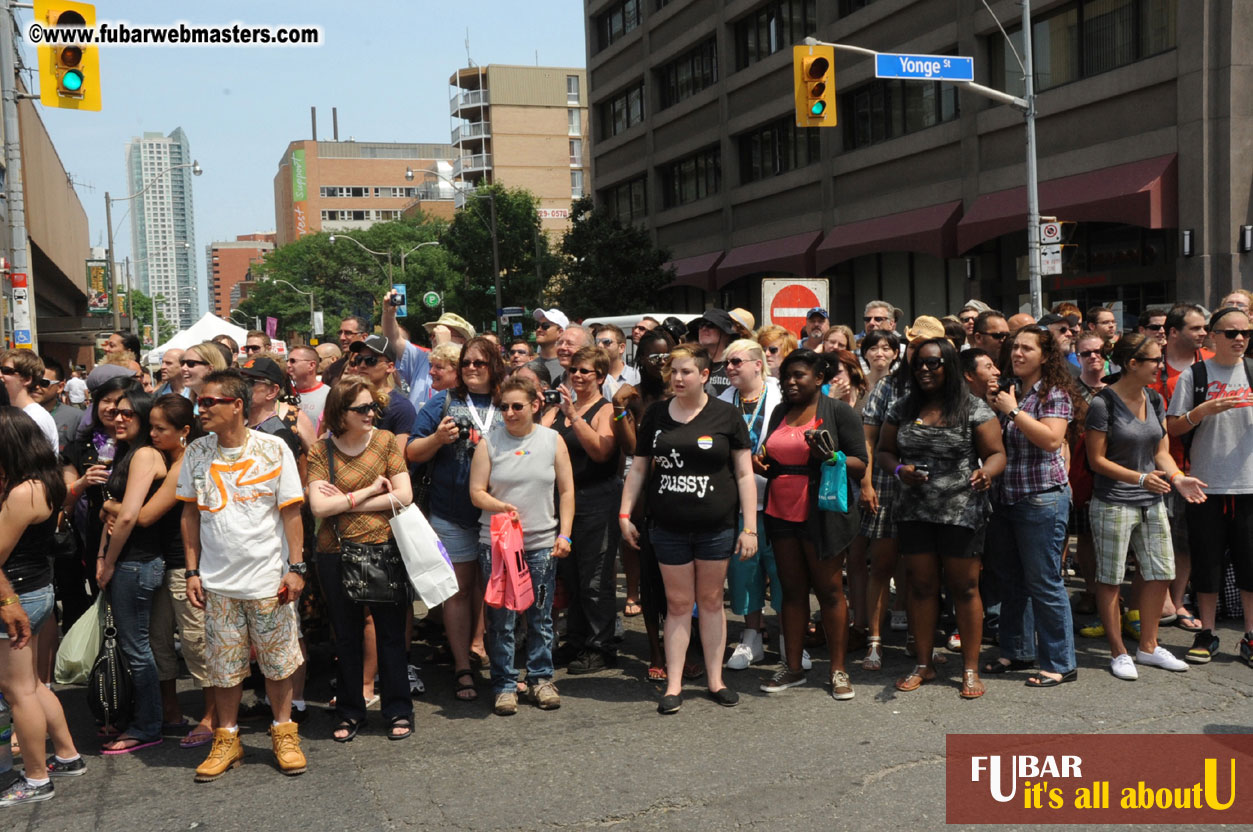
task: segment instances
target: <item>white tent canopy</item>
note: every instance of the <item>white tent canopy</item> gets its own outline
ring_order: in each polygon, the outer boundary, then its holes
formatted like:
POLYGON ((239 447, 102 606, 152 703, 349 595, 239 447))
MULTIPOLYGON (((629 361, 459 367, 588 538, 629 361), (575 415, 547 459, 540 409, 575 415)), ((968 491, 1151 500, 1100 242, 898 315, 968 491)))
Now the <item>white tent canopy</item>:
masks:
MULTIPOLYGON (((246 339, 247 330, 229 321, 219 318, 211 313, 207 313, 188 329, 180 331, 166 342, 152 350, 146 357, 150 365, 159 363, 164 353, 170 349, 184 349, 223 334, 230 336, 242 347, 246 339)), ((287 348, 284 341, 273 339, 273 350, 280 355, 286 354, 287 348)))

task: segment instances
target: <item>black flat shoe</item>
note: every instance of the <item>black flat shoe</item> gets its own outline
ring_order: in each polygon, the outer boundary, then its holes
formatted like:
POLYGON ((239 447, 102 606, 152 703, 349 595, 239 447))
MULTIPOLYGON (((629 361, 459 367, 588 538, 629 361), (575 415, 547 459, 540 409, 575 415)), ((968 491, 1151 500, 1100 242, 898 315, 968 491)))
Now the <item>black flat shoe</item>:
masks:
POLYGON ((1010 660, 1009 664, 1002 663, 998 660, 983 664, 982 674, 987 675, 995 675, 1032 668, 1035 664, 1035 660, 1010 660))
POLYGON ((713 701, 722 706, 727 707, 733 707, 739 703, 740 698, 738 693, 728 687, 724 687, 716 691, 709 691, 708 695, 713 701))
POLYGON ((1077 680, 1077 668, 1075 668, 1061 675, 1060 679, 1056 679, 1040 675, 1036 675, 1030 676, 1025 682, 1025 686, 1033 688, 1049 688, 1077 680))
POLYGON ((332 732, 332 739, 338 743, 345 743, 350 742, 356 737, 360 730, 365 725, 365 720, 353 720, 344 718, 335 726, 334 731, 344 730, 348 731, 347 735, 343 737, 336 736, 332 732))
POLYGON ((682 699, 681 695, 666 695, 662 696, 658 706, 658 713, 665 715, 675 714, 680 710, 682 699))

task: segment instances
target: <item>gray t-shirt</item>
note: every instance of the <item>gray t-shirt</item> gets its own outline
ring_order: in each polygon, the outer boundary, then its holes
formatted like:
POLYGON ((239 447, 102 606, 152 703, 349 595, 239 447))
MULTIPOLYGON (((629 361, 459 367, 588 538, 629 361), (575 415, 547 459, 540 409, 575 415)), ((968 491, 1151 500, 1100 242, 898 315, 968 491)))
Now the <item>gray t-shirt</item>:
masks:
MULTIPOLYGON (((555 499, 555 467, 556 445, 560 438, 557 432, 541 425, 535 425, 532 431, 524 437, 514 437, 502 423, 488 431, 481 446, 489 454, 492 465, 487 489, 492 496, 517 508, 526 551, 530 551, 554 547, 558 530, 555 499)), ((490 546, 491 513, 483 510, 480 521, 480 542, 490 546)))
MULTIPOLYGON (((1157 469, 1154 460, 1164 431, 1165 408, 1162 399, 1155 391, 1146 390, 1147 403, 1144 421, 1139 419, 1116 392, 1107 387, 1091 399, 1086 419, 1086 430, 1103 432, 1106 436, 1106 456, 1111 462, 1140 473, 1150 473, 1157 469)), ((1106 502, 1137 507, 1151 506, 1161 500, 1161 495, 1154 494, 1136 484, 1118 481, 1093 472, 1094 495, 1106 502)))
MULTIPOLYGON (((1211 415, 1203 419, 1195 430, 1190 453, 1191 474, 1207 484, 1206 493, 1210 495, 1243 494, 1253 493, 1253 395, 1243 362, 1228 368, 1209 358, 1205 362, 1207 374, 1207 398, 1232 397, 1242 400, 1242 405, 1224 413, 1211 415)), ((1179 375, 1168 411, 1170 416, 1182 416, 1200 402, 1193 402, 1193 374, 1190 366, 1179 375)))
POLYGON ((320 425, 326 401, 331 388, 327 385, 319 381, 309 391, 297 391, 300 398, 299 408, 311 421, 316 430, 320 425))

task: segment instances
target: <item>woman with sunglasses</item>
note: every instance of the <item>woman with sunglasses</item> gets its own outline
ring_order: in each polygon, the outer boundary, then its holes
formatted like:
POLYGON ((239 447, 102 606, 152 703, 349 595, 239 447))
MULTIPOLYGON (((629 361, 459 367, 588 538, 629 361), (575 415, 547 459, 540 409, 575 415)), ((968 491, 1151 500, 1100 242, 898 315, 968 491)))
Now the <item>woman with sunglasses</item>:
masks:
POLYGON ((601 392, 610 364, 609 354, 599 347, 584 347, 571 356, 566 385, 559 387, 562 399, 557 411, 546 417, 548 426, 552 427, 564 440, 569 453, 575 486, 575 508, 570 557, 561 563, 558 571, 569 597, 566 644, 558 663, 569 662, 568 672, 575 674, 595 672, 616 664, 616 649, 613 641, 616 616, 615 560, 620 537, 614 515, 621 494, 618 445, 612 430, 613 411, 601 392))
POLYGON ((105 488, 106 499, 121 502, 121 510, 104 538, 97 556, 96 577, 100 589, 107 591, 117 628, 119 648, 127 661, 133 682, 134 711, 124 731, 101 749, 104 755, 126 754, 162 743, 162 704, 157 668, 149 637, 153 599, 161 587, 165 572, 163 528, 140 528, 135 521, 143 504, 154 496, 170 473, 165 456, 151 445, 150 414, 153 396, 133 390, 119 401, 114 412, 118 457, 105 488))
POLYGON ((0 407, 0 604, 6 622, 15 622, 11 631, 0 625, 0 691, 11 708, 14 734, 23 750, 24 775, 0 786, 0 807, 51 799, 55 793, 49 775, 68 776, 84 773, 87 767, 75 747, 59 698, 37 679, 32 639, 51 618, 55 604, 52 571, 48 555, 52 549, 58 509, 65 500, 65 485, 53 448, 44 443, 41 428, 18 408, 0 407), (45 761, 44 749, 47 736, 51 737, 56 752, 45 761))
POLYGON ((988 392, 990 402, 1001 418, 1008 463, 994 495, 993 511, 985 550, 991 554, 1002 599, 998 636, 1002 658, 984 665, 983 674, 997 674, 1033 666, 1038 655, 1040 671, 1026 680, 1027 687, 1048 688, 1077 679, 1077 671, 1071 610, 1061 570, 1071 500, 1065 458, 1068 431, 1077 432, 1088 407, 1072 383, 1070 373, 1050 331, 1032 324, 1013 333, 1002 353, 1000 389, 988 392))
POLYGON ((982 635, 983 610, 978 589, 981 545, 988 511, 987 493, 993 480, 1003 471, 1006 462, 999 424, 987 403, 971 396, 961 374, 957 350, 946 337, 923 340, 913 353, 907 394, 895 402, 880 433, 877 460, 884 471, 892 471, 901 484, 894 513, 899 535, 898 549, 906 558, 911 623, 918 660, 911 673, 896 682, 897 690, 911 691, 937 676, 931 657, 939 614, 940 573, 942 568, 957 616, 964 665, 960 695, 968 700, 982 696, 985 688, 977 672, 982 635))
MULTIPOLYGON (((382 414, 382 394, 364 378, 349 374, 341 378, 328 394, 324 416, 329 436, 311 447, 306 485, 313 514, 322 520, 316 543, 317 573, 334 634, 337 662, 336 726, 331 737, 341 743, 352 741, 366 721, 366 702, 360 682, 363 676, 364 605, 351 600, 344 589, 340 560, 343 541, 396 547, 389 522, 395 505, 406 506, 412 501, 411 480, 395 434, 375 427, 382 414)), ((413 711, 407 671, 406 604, 370 603, 380 680, 380 707, 392 741, 404 739, 413 734, 413 711)))
POLYGON ((1220 645, 1213 632, 1225 552, 1229 552, 1244 609, 1244 632, 1238 651, 1244 662, 1253 664, 1253 388, 1253 359, 1248 352, 1253 332, 1248 313, 1232 306, 1214 312, 1207 327, 1214 340, 1214 356, 1185 369, 1178 379, 1168 410, 1168 430, 1179 437, 1194 431, 1190 452, 1191 474, 1204 482, 1207 501, 1187 505, 1188 533, 1192 551, 1192 576, 1202 627, 1186 657, 1190 663, 1208 663, 1220 645), (1204 383, 1197 384, 1197 374, 1204 372, 1204 383), (1202 398, 1195 394, 1198 387, 1206 392, 1202 398))
POLYGON ((798 346, 796 336, 784 327, 776 325, 764 326, 758 331, 757 339, 765 357, 769 376, 777 379, 780 365, 783 359, 798 346))
POLYGON ((482 511, 480 538, 482 573, 486 581, 492 570, 491 520, 494 514, 507 513, 519 521, 523 534, 524 555, 534 589, 534 603, 523 612, 487 607, 486 612, 495 714, 504 716, 516 713, 519 681, 514 663, 516 626, 520 615, 527 616, 526 675, 529 697, 543 711, 560 707, 560 698, 554 682, 552 605, 556 579, 556 560, 570 555, 575 502, 575 488, 569 451, 556 432, 535 422, 541 400, 539 391, 531 380, 514 376, 502 383, 500 395, 504 426, 490 431, 475 451, 470 480, 470 498, 482 511))
POLYGON ((227 369, 227 362, 219 345, 211 341, 206 341, 188 348, 179 361, 185 388, 191 391, 193 402, 203 387, 205 380, 210 373, 227 369))
POLYGON ((499 387, 508 372, 494 343, 479 336, 463 344, 459 360, 459 379, 455 388, 435 394, 419 413, 405 453, 410 464, 431 461, 430 477, 440 487, 431 489, 429 499, 429 521, 445 547, 455 571, 460 590, 442 605, 445 628, 454 662, 455 698, 469 702, 478 698, 470 662, 471 641, 478 608, 482 607, 483 587, 478 563, 480 510, 469 499, 469 475, 473 454, 482 436, 503 421, 496 404, 499 387))

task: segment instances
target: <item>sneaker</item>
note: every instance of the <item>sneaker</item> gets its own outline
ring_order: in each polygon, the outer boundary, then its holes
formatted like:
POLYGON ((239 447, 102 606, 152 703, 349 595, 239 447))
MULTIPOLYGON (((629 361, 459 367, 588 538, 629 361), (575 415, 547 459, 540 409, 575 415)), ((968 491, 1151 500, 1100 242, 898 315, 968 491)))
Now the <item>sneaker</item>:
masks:
POLYGON ((681 709, 682 699, 680 694, 668 694, 662 696, 658 705, 658 713, 664 715, 671 715, 676 713, 681 709))
POLYGON ((1112 658, 1110 664, 1110 668, 1113 675, 1117 678, 1125 680, 1134 680, 1138 679, 1138 673, 1134 662, 1129 654, 1124 653, 1112 658))
POLYGON ((419 668, 411 664, 407 666, 407 676, 411 697, 416 697, 424 694, 426 689, 424 684, 419 675, 419 668))
POLYGON ((1107 635, 1103 624, 1098 621, 1081 628, 1077 631, 1078 635, 1084 638, 1097 639, 1103 639, 1107 635))
POLYGON ((561 702, 557 687, 552 679, 545 679, 536 684, 532 684, 529 689, 529 695, 540 710, 554 710, 560 708, 561 702))
POLYGON ((1213 634, 1211 630, 1205 629, 1196 634, 1192 646, 1185 655, 1186 662, 1197 664, 1208 663, 1219 648, 1219 638, 1213 634))
POLYGON ((736 645, 725 666, 728 670, 745 670, 752 664, 761 662, 764 658, 764 650, 763 641, 760 633, 754 630, 745 630, 742 635, 740 643, 736 645))
POLYGON ((0 807, 48 800, 54 797, 54 787, 51 781, 40 786, 30 786, 24 776, 18 778, 14 783, 0 793, 0 807))
POLYGON ((496 695, 493 710, 495 714, 502 716, 507 716, 517 714, 517 696, 516 692, 504 692, 496 695))
POLYGON ((1128 610, 1123 614, 1121 626, 1124 636, 1134 639, 1138 641, 1140 637, 1140 614, 1139 610, 1128 610))
POLYGON ((599 650, 589 649, 582 652, 579 656, 569 663, 567 670, 570 675, 588 674, 601 671, 610 667, 613 661, 608 655, 599 650))
POLYGON ((949 637, 946 645, 948 650, 955 652, 960 652, 962 647, 962 641, 960 633, 958 631, 954 631, 949 637))
MULTIPOLYGON (((802 653, 801 664, 802 670, 808 671, 812 669, 812 661, 807 649, 803 649, 802 653)), ((782 633, 779 634, 779 653, 781 661, 785 662, 786 658, 785 639, 782 633)))
POLYGON ((837 670, 832 673, 831 683, 832 687, 831 697, 838 701, 844 701, 853 699, 855 695, 848 675, 845 671, 837 670))
POLYGON ((49 756, 46 761, 46 769, 50 777, 74 777, 84 775, 87 769, 85 760, 81 755, 74 760, 67 762, 59 761, 55 754, 49 756))
POLYGON ((899 632, 908 630, 908 619, 906 611, 892 611, 890 621, 890 630, 899 632))
POLYGON ((1173 672, 1183 672, 1188 670, 1187 664, 1176 657, 1163 646, 1158 645, 1152 653, 1148 653, 1142 650, 1137 650, 1136 659, 1137 663, 1161 668, 1173 672))
POLYGON ((1253 630, 1244 634, 1239 644, 1239 652, 1242 659, 1251 666, 1253 666, 1253 630))
POLYGON ((301 749, 297 725, 293 721, 271 726, 270 731, 273 751, 280 770, 285 775, 292 776, 304 773, 307 769, 307 761, 301 749))
POLYGON ((781 667, 768 682, 761 684, 760 690, 767 693, 775 693, 804 684, 806 679, 804 671, 791 672, 787 667, 781 667))
POLYGON ((242 764, 244 755, 243 747, 239 739, 238 731, 233 731, 223 728, 214 729, 214 738, 208 757, 195 771, 194 782, 209 782, 217 779, 229 770, 242 764))

